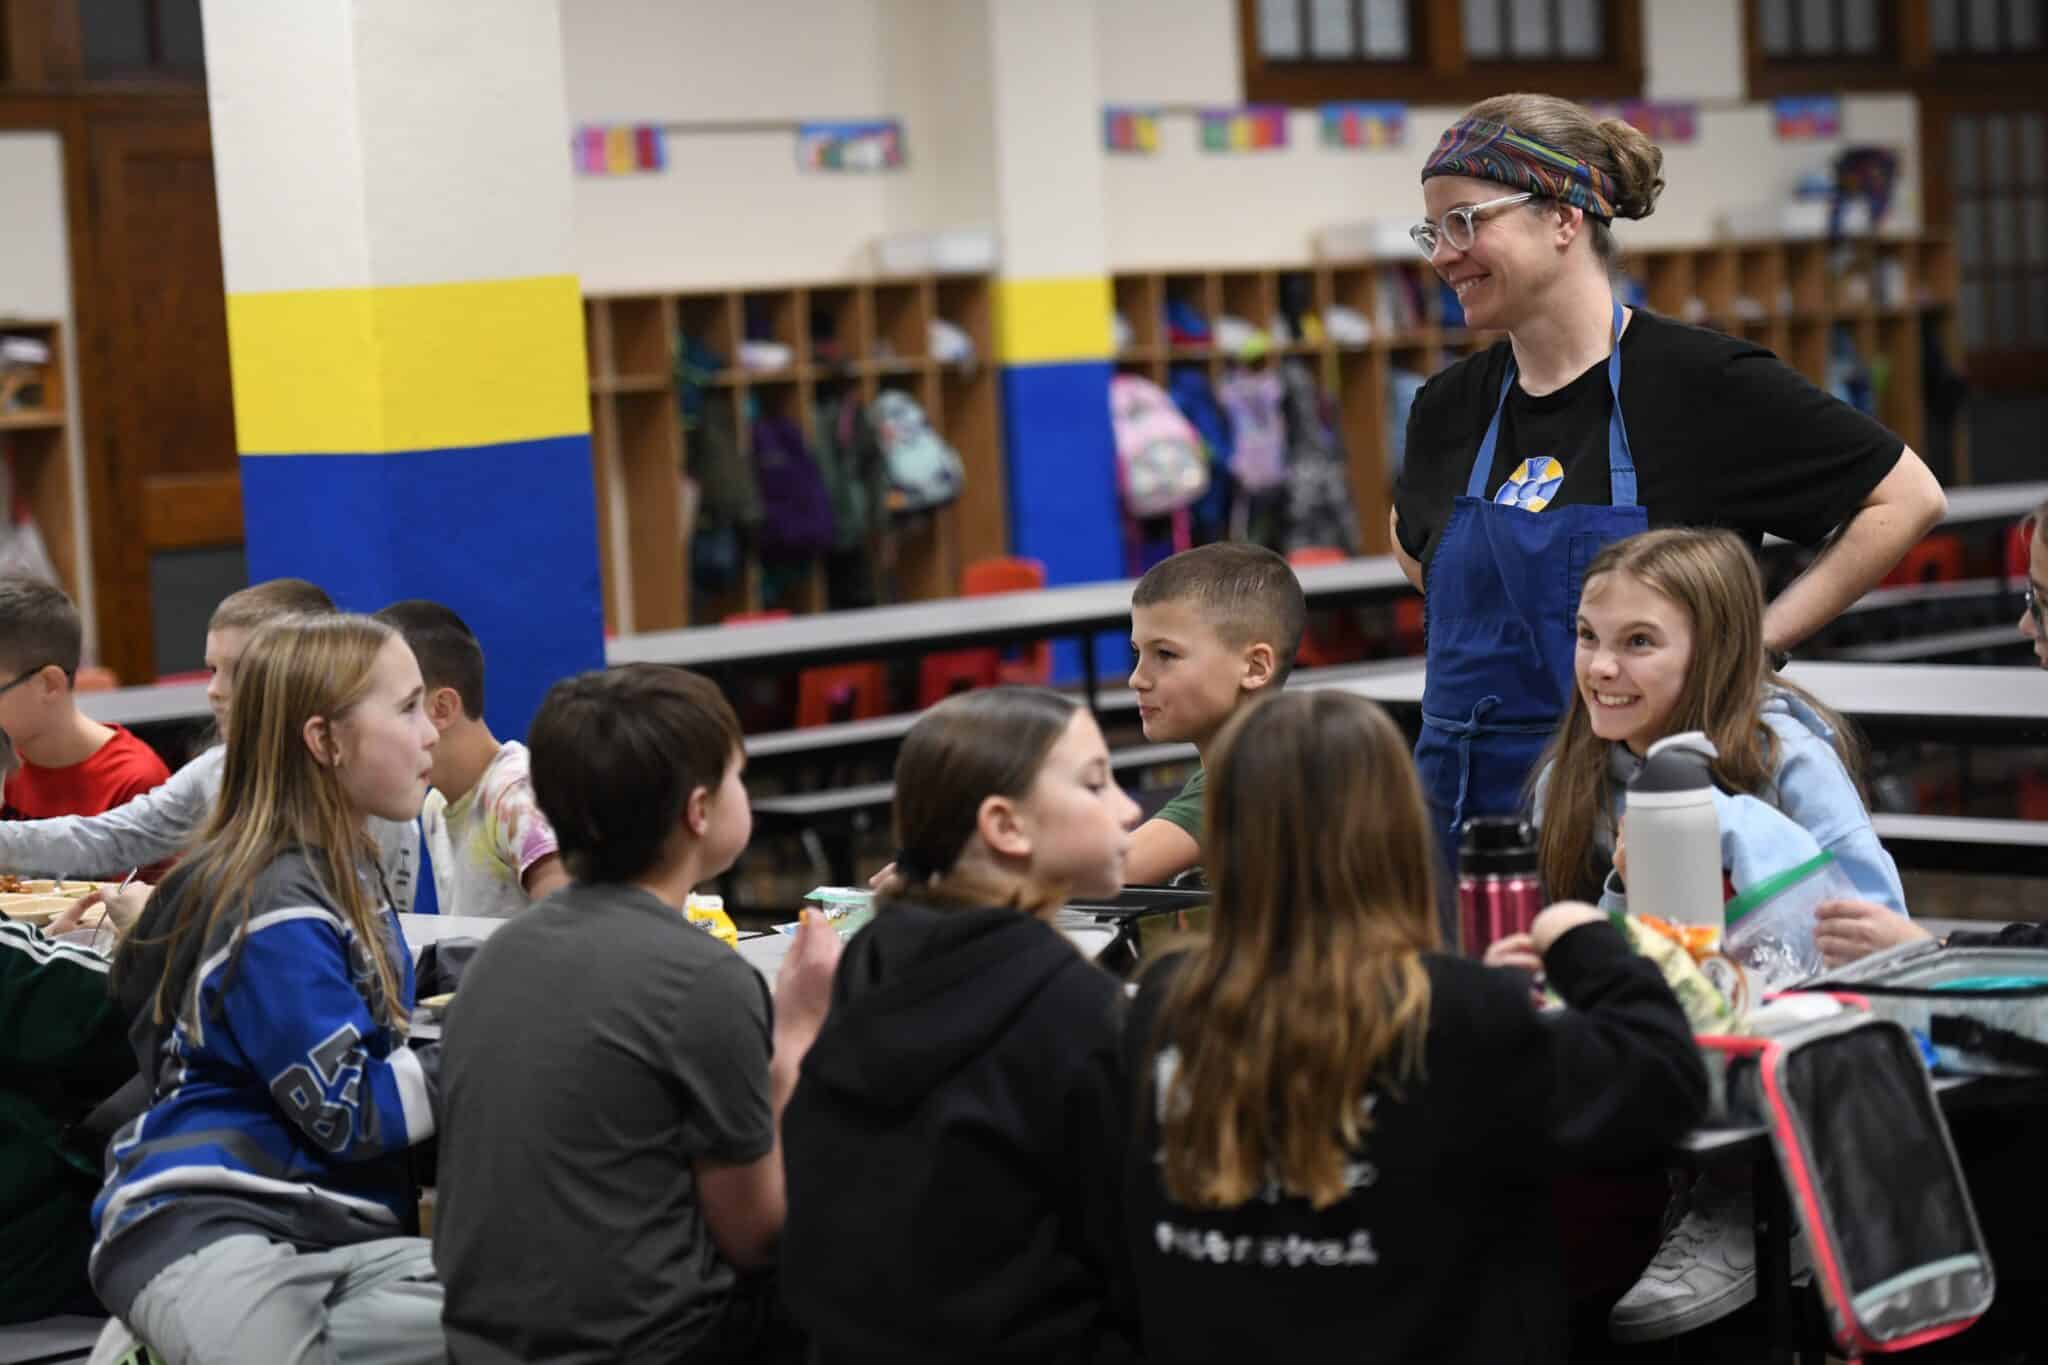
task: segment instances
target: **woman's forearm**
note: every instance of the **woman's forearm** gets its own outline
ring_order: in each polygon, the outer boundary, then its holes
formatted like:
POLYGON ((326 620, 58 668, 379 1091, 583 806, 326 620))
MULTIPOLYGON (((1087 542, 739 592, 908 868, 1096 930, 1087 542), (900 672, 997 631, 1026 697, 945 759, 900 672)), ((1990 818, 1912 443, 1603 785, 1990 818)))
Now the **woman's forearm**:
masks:
POLYGON ((1858 512, 1816 559, 1766 610, 1764 628, 1766 647, 1788 650, 1824 627, 1879 582, 1946 513, 1946 499, 1937 480, 1909 447, 1858 512))

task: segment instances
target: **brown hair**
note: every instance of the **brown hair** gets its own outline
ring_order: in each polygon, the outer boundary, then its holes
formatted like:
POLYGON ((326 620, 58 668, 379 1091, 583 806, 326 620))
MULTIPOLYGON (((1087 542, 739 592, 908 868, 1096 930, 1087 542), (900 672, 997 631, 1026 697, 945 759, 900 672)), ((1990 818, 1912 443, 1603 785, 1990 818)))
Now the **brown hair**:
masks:
POLYGON ((1133 590, 1132 607, 1181 602, 1192 604, 1229 647, 1240 648, 1252 643, 1267 643, 1275 652, 1274 688, 1284 684, 1294 665, 1306 624, 1306 601, 1298 579, 1286 561, 1268 548, 1243 542, 1217 542, 1174 554, 1146 571, 1133 590))
POLYGON ((1419 1073, 1432 993, 1420 954, 1438 947, 1434 884, 1435 845, 1406 739, 1377 704, 1345 692, 1317 691, 1276 696, 1241 711, 1225 725, 1210 764, 1202 845, 1213 899, 1209 938, 1182 968, 1162 1010, 1156 1043, 1178 1057, 1161 1095, 1165 1184, 1173 1199, 1191 1207, 1222 1208, 1243 1204, 1271 1181, 1323 1209, 1348 1195, 1346 1168, 1372 1129, 1364 1094, 1373 1084, 1397 1085, 1419 1073))
POLYGON ((325 591, 307 580, 296 578, 278 578, 259 583, 230 594, 217 606, 209 622, 208 631, 232 629, 252 630, 284 615, 330 613, 336 607, 325 591))
POLYGON ((531 773, 537 803, 553 829, 565 867, 578 882, 629 882, 658 868, 693 792, 701 786, 716 794, 730 765, 740 760, 743 743, 739 722, 719 688, 701 675, 660 664, 630 664, 566 678, 550 688, 528 730, 531 773))
MULTIPOLYGON (((895 767, 894 830, 898 850, 893 878, 882 889, 886 896, 985 904, 973 887, 946 884, 978 825, 982 804, 990 797, 1022 798, 1030 791, 1048 755, 1068 729, 1080 707, 1076 699, 1043 687, 999 686, 955 695, 926 710, 906 735, 895 767)), ((1057 901, 1065 888, 1028 888, 1016 907, 1033 913, 1057 901)))
MULTIPOLYGON (((340 721, 368 694, 376 657, 396 633, 366 616, 330 613, 281 617, 258 629, 239 661, 220 791, 204 830, 185 861, 181 910, 166 939, 170 960, 180 960, 179 944, 195 935, 202 947, 215 941, 220 924, 233 922, 228 971, 235 970, 253 907, 254 882, 269 864, 291 847, 299 847, 370 960, 388 1024, 403 1033, 409 1022, 399 992, 399 975, 362 872, 377 863, 377 852, 366 831, 363 813, 349 804, 334 766, 318 761, 303 735, 310 718, 340 721)), ((178 1012, 173 994, 189 983, 166 971, 155 990, 155 1018, 161 1023, 178 1012)))
MULTIPOLYGON (((1577 102, 1550 95, 1521 92, 1489 97, 1466 110, 1462 119, 1478 118, 1502 124, 1590 164, 1608 175, 1614 183, 1616 216, 1627 220, 1649 217, 1666 182, 1662 176, 1663 152, 1639 129, 1618 117, 1598 118, 1577 102)), ((1618 253, 1610 226, 1589 217, 1594 252, 1604 262, 1612 262, 1618 253)))
MULTIPOLYGON (((1763 639, 1764 598, 1760 574, 1750 549, 1730 531, 1680 528, 1643 533, 1608 546, 1593 559, 1585 572, 1583 596, 1595 594, 1604 575, 1627 574, 1676 605, 1691 622, 1694 653, 1665 732, 1704 731, 1720 752, 1712 771, 1726 789, 1754 795, 1764 793, 1774 779, 1777 739, 1761 719, 1767 691, 1789 693, 1814 710, 1833 733, 1835 746, 1854 777, 1860 770, 1860 746, 1844 720, 1802 688, 1772 674, 1763 639)), ((1551 899, 1597 898, 1604 872, 1596 863, 1594 831, 1611 807, 1616 793, 1608 762, 1609 745, 1593 733, 1586 702, 1574 684, 1570 708, 1536 768, 1544 777, 1539 844, 1540 871, 1551 899)))
POLYGON ((80 666, 82 647, 82 622, 76 606, 60 587, 42 579, 24 575, 0 577, 0 662, 10 674, 54 665, 72 679, 80 666))
POLYGON ((455 690, 466 719, 481 719, 485 704, 485 661, 481 645, 467 623, 449 607, 426 599, 409 599, 393 603, 374 614, 376 618, 400 631, 417 658, 428 693, 444 688, 455 690))

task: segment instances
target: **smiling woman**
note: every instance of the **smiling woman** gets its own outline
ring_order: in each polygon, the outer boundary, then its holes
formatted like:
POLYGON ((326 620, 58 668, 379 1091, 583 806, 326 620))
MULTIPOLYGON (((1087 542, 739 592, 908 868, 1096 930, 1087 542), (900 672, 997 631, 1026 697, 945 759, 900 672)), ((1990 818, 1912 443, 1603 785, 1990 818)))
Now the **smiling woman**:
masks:
POLYGON ((1620 305, 1611 283, 1614 219, 1647 217, 1664 186, 1661 152, 1636 128, 1551 96, 1515 93, 1483 101, 1445 133, 1422 173, 1426 217, 1411 233, 1476 330, 1506 332, 1506 338, 1438 374, 1415 397, 1392 521, 1398 559, 1427 600, 1428 676, 1417 760, 1447 857, 1467 816, 1514 813, 1536 756, 1572 698, 1579 585, 1601 547, 1654 526, 1718 525, 1756 545, 1767 532, 1810 545, 1843 531, 1767 612, 1762 626, 1768 646, 1783 650, 1816 630, 1888 571, 1945 508, 1939 485, 1897 435, 1816 388, 1761 347, 1620 305))

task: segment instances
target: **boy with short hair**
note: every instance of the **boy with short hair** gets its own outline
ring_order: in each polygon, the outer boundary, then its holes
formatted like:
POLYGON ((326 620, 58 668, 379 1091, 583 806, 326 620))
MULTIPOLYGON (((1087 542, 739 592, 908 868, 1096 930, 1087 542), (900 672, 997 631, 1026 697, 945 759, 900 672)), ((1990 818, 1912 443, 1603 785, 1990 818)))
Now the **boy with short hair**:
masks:
POLYGON ((775 1289, 765 1275, 784 1217, 779 1119, 828 1005, 838 937, 809 911, 777 978, 774 999, 748 962, 684 918, 687 893, 729 866, 751 834, 739 724, 717 688, 697 674, 647 664, 570 677, 552 688, 529 729, 534 786, 575 882, 493 933, 469 969, 448 1014, 441 1064, 443 1099, 434 1236, 450 1359, 457 1365, 526 1361, 719 1361, 762 1358, 778 1347, 775 1289))
POLYGON ((440 736, 432 755, 431 788, 420 817, 440 914, 492 917, 509 917, 567 883, 554 831, 535 801, 527 747, 517 741, 498 741, 484 720, 484 657, 479 641, 459 615, 437 602, 411 598, 386 607, 375 615, 400 632, 417 658, 425 686, 424 705, 440 736))
MULTIPOLYGON (((1306 601, 1298 580, 1284 559, 1265 547, 1239 542, 1220 542, 1187 550, 1159 562, 1138 581, 1132 597, 1132 641, 1136 661, 1129 679, 1148 741, 1191 741, 1205 762, 1210 743, 1236 709, 1281 687, 1292 670, 1306 624, 1306 601)), ((1135 832, 1124 870, 1128 884, 1160 884, 1200 862, 1205 770, 1199 768, 1177 795, 1135 832)))
MULTIPOLYGON (((94 721, 78 710, 73 687, 81 659, 83 627, 76 607, 61 589, 40 579, 19 576, 0 578, 0 723, 22 762, 5 784, 4 818, 33 819, 64 815, 97 815, 165 782, 171 774, 159 755, 127 729, 94 721)), ((96 868, 94 875, 119 875, 128 869, 96 868)))

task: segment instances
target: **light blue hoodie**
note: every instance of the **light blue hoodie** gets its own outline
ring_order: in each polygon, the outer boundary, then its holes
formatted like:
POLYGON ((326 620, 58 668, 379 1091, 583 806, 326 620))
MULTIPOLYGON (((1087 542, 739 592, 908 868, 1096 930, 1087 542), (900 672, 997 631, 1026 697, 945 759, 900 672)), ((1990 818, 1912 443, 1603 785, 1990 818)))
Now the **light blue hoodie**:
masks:
MULTIPOLYGON (((1761 716, 1778 743, 1772 784, 1756 797, 1714 791, 1722 835, 1722 860, 1738 893, 1773 875, 1805 863, 1822 850, 1831 853, 1859 896, 1906 914, 1904 893, 1893 857, 1881 846, 1858 790, 1833 743, 1833 731, 1810 704, 1790 693, 1773 689, 1767 693, 1761 716)), ((1625 808, 1626 785, 1643 763, 1622 744, 1609 745, 1611 771, 1616 780, 1612 807, 1596 832, 1597 845, 1611 856, 1613 833, 1625 808)), ((1626 908, 1625 899, 1611 874, 1600 900, 1604 909, 1626 908)), ((1535 819, 1540 822, 1548 768, 1535 784, 1535 819)))

